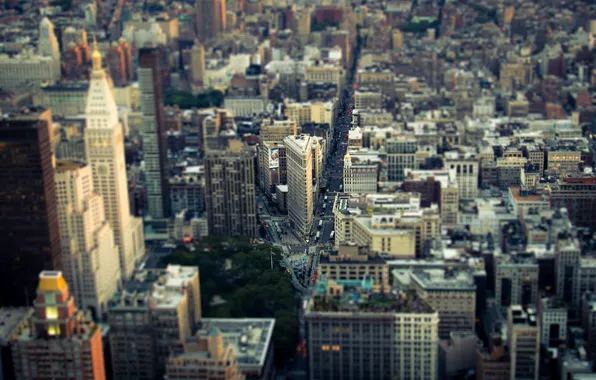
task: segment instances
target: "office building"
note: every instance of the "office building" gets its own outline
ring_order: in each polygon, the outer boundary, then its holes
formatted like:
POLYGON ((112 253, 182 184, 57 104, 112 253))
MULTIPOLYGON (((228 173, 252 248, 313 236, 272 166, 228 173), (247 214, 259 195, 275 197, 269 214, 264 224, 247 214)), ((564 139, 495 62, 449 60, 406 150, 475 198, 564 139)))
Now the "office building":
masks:
POLYGON ((562 299, 558 297, 543 297, 539 299, 538 312, 538 319, 540 323, 541 335, 541 344, 548 348, 553 347, 557 347, 565 340, 567 328, 568 315, 568 311, 562 299))
POLYGON ((439 379, 449 379, 455 377, 459 374, 465 373, 476 369, 476 353, 478 349, 482 347, 482 342, 473 331, 461 332, 450 332, 449 339, 439 341, 439 379))
POLYGON ((556 294, 569 304, 573 304, 575 299, 575 304, 579 307, 579 299, 577 299, 578 294, 576 292, 577 284, 579 277, 579 272, 581 256, 581 251, 578 239, 563 232, 556 236, 555 247, 555 266, 556 278, 555 280, 556 294))
POLYGON ((258 153, 259 185, 268 197, 272 197, 273 191, 277 185, 287 185, 287 159, 286 148, 284 144, 284 139, 289 136, 294 136, 297 132, 297 125, 295 121, 291 120, 276 120, 264 119, 261 125, 258 153))
POLYGON ((196 39, 190 53, 190 74, 191 88, 193 89, 193 93, 197 92, 195 88, 197 89, 203 86, 205 79, 205 51, 203 45, 196 39))
POLYGON ((30 326, 30 319, 33 315, 34 311, 31 307, 4 307, 0 309, 0 379, 10 379, 14 378, 14 363, 11 350, 11 344, 14 337, 19 335, 22 331, 30 326))
POLYGON ((359 281, 335 281, 319 280, 316 286, 314 297, 308 301, 304 317, 307 326, 308 358, 309 379, 337 378, 344 379, 370 379, 374 378, 399 379, 437 379, 438 314, 414 293, 391 292, 390 288, 373 284, 370 278, 359 281))
POLYGON ((496 270, 495 298, 498 305, 503 305, 522 304, 526 305, 531 304, 536 304, 538 300, 538 265, 533 255, 509 255, 501 254, 494 257, 496 270))
POLYGON ((114 232, 115 242, 119 249, 119 259, 122 279, 126 279, 133 273, 135 265, 141 259, 145 252, 144 246, 143 223, 140 218, 131 217, 129 209, 129 199, 124 147, 123 129, 118 119, 118 111, 107 76, 102 67, 102 59, 96 44, 92 56, 93 66, 86 110, 85 150, 87 157, 87 163, 91 166, 94 188, 102 198, 104 203, 105 215, 114 232))
POLYGON ((213 328, 208 331, 200 330, 196 334, 192 339, 183 344, 183 353, 169 357, 166 368, 166 379, 171 380, 180 379, 180 380, 192 378, 211 380, 225 379, 230 380, 243 380, 246 378, 239 368, 232 346, 229 342, 224 342, 224 338, 222 333, 218 328, 213 328))
POLYGON ((28 326, 15 333, 12 338, 12 353, 15 379, 26 379, 75 378, 102 380, 106 379, 101 328, 87 315, 75 307, 75 301, 61 272, 57 271, 44 271, 39 274, 39 284, 36 298, 33 304, 35 313, 28 320, 28 326))
POLYGON ((586 335, 586 349, 589 360, 596 360, 596 293, 592 292, 585 292, 582 297, 582 304, 581 323, 586 335))
POLYGON ((134 67, 132 61, 132 51, 130 45, 123 38, 118 41, 112 42, 111 46, 108 50, 106 59, 109 72, 115 86, 120 87, 125 86, 130 82, 134 80, 134 67))
POLYGON ((130 281, 124 282, 123 289, 112 298, 109 305, 108 317, 111 360, 114 379, 156 379, 163 375, 165 364, 172 350, 178 347, 188 339, 201 318, 201 305, 198 267, 169 265, 166 269, 152 270, 138 270, 130 281))
POLYGON ((0 54, 0 87, 9 90, 16 90, 21 89, 26 86, 32 85, 36 87, 44 83, 53 84, 60 80, 60 72, 57 68, 54 58, 47 56, 43 56, 36 54, 31 50, 25 50, 19 54, 12 56, 5 54, 0 54))
POLYGON ((388 181, 395 182, 400 182, 404 180, 406 170, 420 169, 416 165, 417 140, 413 137, 400 136, 400 137, 388 139, 386 142, 388 177, 388 181))
POLYGON ((510 361, 503 338, 499 332, 489 337, 489 348, 479 348, 476 353, 476 380, 510 380, 510 361))
POLYGON ((465 200, 477 198, 478 192, 479 164, 478 158, 471 156, 461 155, 456 152, 445 152, 445 167, 451 170, 455 170, 455 177, 458 185, 459 193, 459 198, 465 200))
POLYGON ((80 309, 91 311, 94 318, 101 318, 107 311, 107 303, 110 297, 117 291, 120 280, 120 271, 118 249, 115 243, 112 229, 105 217, 103 199, 94 191, 91 167, 80 162, 68 161, 57 161, 55 171, 55 182, 61 241, 62 247, 64 276, 80 309))
POLYGON ((294 225, 298 232, 304 236, 309 235, 313 222, 313 180, 312 173, 313 169, 312 144, 312 136, 303 134, 296 136, 289 136, 284 139, 284 145, 286 149, 288 185, 288 213, 290 220, 294 225))
POLYGON ((205 42, 218 37, 225 31, 226 25, 226 4, 224 0, 196 0, 195 5, 197 12, 197 31, 200 41, 205 42))
POLYGON ((375 164, 357 163, 352 163, 351 155, 347 154, 344 157, 343 180, 343 191, 349 193, 373 193, 377 191, 378 179, 378 166, 375 164))
POLYGON ((38 51, 41 56, 46 57, 51 57, 54 63, 56 72, 59 78, 60 72, 60 47, 54 30, 54 26, 52 22, 45 16, 40 23, 39 32, 38 51))
POLYGON ((59 226, 50 136, 52 125, 52 115, 50 110, 39 112, 32 110, 26 114, 18 114, 0 119, 0 153, 3 157, 0 161, 0 199, 2 199, 2 216, 0 220, 0 236, 2 236, 2 253, 0 257, 0 305, 28 305, 34 297, 39 273, 44 270, 62 270, 62 256, 60 242, 59 226))
POLYGON ((205 158, 205 202, 208 222, 209 234, 215 236, 248 236, 253 237, 257 236, 256 205, 256 195, 253 157, 244 143, 239 140, 230 140, 227 151, 208 151, 205 158))
POLYGON ((566 208, 570 218, 574 225, 585 227, 596 227, 596 176, 592 174, 568 174, 556 180, 556 182, 545 185, 550 195, 551 208, 555 209, 566 208))
POLYGON ((138 74, 141 100, 142 124, 141 132, 143 140, 143 155, 146 167, 145 171, 146 179, 148 209, 146 213, 154 219, 165 218, 169 217, 168 170, 167 133, 165 125, 163 109, 163 91, 160 61, 160 53, 158 49, 144 48, 139 51, 139 65, 138 74))
POLYGON ((439 339, 449 339, 451 332, 474 332, 476 313, 476 288, 472 274, 468 272, 452 272, 439 269, 430 270, 403 271, 396 279, 404 289, 409 288, 414 289, 418 295, 426 301, 432 309, 439 313, 439 339))
POLYGON ((523 380, 538 380, 539 376, 540 352, 540 332, 537 319, 536 310, 532 307, 523 308, 521 305, 511 305, 508 310, 508 341, 510 360, 510 379, 523 380))
POLYGON ((385 260, 377 255, 370 253, 367 247, 363 247, 352 244, 341 244, 337 246, 337 250, 322 254, 319 260, 319 264, 317 268, 320 277, 325 279, 337 281, 342 280, 361 280, 365 278, 370 278, 377 284, 388 286, 390 282, 389 277, 389 269, 385 260))

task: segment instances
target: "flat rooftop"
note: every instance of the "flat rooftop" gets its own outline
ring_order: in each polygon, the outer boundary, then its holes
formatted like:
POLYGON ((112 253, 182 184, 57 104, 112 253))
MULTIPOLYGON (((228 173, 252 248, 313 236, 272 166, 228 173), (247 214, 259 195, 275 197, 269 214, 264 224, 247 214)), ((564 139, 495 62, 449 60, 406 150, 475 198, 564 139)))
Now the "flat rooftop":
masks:
POLYGON ((273 331, 275 324, 275 319, 255 318, 237 318, 231 319, 203 318, 201 321, 201 330, 209 330, 213 328, 219 329, 223 335, 224 343, 229 345, 233 348, 234 354, 242 371, 249 370, 253 371, 262 369, 266 363, 267 355, 271 342, 273 331), (246 336, 247 340, 247 344, 240 344, 242 336, 246 336))
POLYGON ((111 311, 118 310, 147 310, 151 302, 152 308, 176 308, 179 303, 184 299, 184 293, 180 291, 197 275, 199 268, 195 267, 174 265, 168 265, 167 269, 150 269, 140 270, 136 272, 131 280, 127 281, 123 284, 123 289, 114 295, 110 300, 108 306, 111 311))
POLYGON ((4 346, 10 342, 13 334, 18 331, 17 330, 26 320, 29 317, 33 314, 33 309, 25 307, 18 308, 14 307, 7 307, 5 308, 0 308, 0 346, 4 346))
POLYGON ((332 283, 336 286, 343 287, 343 291, 338 291, 336 295, 328 293, 329 280, 321 280, 317 283, 313 298, 309 302, 307 308, 307 314, 320 313, 433 313, 433 309, 422 299, 417 296, 414 292, 402 292, 397 290, 393 290, 389 293, 375 290, 371 279, 366 278, 362 280, 337 280, 332 283))

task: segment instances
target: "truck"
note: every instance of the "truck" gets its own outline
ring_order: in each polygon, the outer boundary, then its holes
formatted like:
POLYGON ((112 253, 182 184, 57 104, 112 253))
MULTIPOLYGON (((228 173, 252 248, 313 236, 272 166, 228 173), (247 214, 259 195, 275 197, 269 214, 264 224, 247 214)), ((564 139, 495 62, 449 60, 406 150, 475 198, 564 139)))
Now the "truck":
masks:
POLYGON ((323 224, 323 220, 320 220, 318 224, 318 228, 321 228, 323 224))
POLYGON ((334 238, 334 232, 333 230, 330 234, 330 240, 333 240, 334 238))
POLYGON ((320 230, 319 232, 317 232, 316 236, 316 240, 319 240, 321 235, 321 234, 320 230))

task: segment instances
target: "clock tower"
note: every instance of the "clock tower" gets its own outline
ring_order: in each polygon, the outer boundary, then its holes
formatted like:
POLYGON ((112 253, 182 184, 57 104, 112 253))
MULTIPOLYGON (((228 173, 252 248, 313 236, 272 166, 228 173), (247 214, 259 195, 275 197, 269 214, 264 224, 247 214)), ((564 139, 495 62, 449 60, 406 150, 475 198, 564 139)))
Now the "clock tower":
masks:
POLYGON ((144 241, 142 220, 131 216, 129 209, 129 199, 126 168, 124 149, 123 128, 118 119, 118 110, 113 96, 111 82, 102 66, 102 58, 95 41, 92 56, 93 65, 86 107, 85 149, 88 163, 92 169, 94 188, 103 197, 105 214, 113 229, 115 241, 118 246, 121 274, 123 279, 129 278, 133 273, 136 263, 141 259, 144 252, 144 241))

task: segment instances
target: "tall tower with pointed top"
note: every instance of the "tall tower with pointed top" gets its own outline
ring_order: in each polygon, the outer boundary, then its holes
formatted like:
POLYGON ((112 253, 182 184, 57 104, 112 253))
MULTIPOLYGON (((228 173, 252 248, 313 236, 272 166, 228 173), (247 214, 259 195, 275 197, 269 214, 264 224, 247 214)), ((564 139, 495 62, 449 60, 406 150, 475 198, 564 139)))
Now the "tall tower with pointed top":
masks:
POLYGON ((123 129, 118 119, 118 112, 108 77, 102 67, 102 58, 95 42, 92 57, 93 66, 91 74, 86 111, 86 117, 85 146, 88 163, 91 167, 95 191, 100 194, 104 201, 105 216, 113 228, 115 241, 118 246, 121 274, 124 279, 132 275, 135 265, 141 258, 144 253, 144 241, 142 219, 131 217, 129 209, 129 199, 125 158, 123 129))

